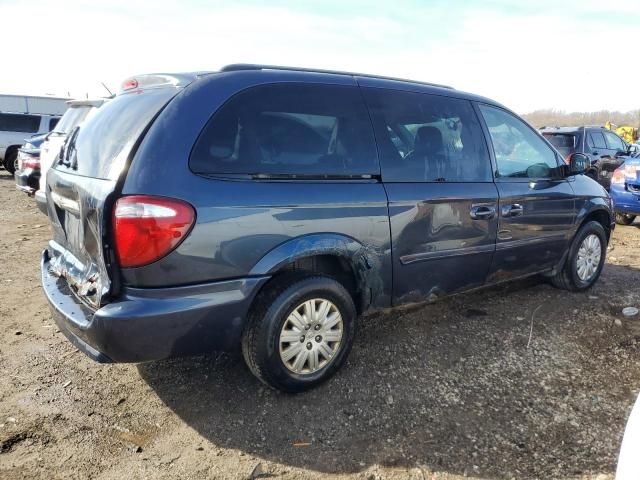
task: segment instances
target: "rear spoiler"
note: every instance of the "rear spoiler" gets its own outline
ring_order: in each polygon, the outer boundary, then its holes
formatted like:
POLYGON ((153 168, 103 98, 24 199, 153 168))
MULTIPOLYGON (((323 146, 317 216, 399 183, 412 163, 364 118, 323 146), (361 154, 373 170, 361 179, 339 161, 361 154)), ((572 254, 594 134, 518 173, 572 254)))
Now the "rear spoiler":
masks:
POLYGON ((65 103, 70 107, 79 106, 87 106, 98 107, 102 105, 105 101, 104 97, 99 99, 94 99, 74 100, 70 100, 65 103))
POLYGON ((160 73, 137 75, 128 78, 123 82, 119 91, 118 95, 135 90, 154 88, 172 87, 177 88, 183 88, 199 78, 200 76, 208 74, 213 72, 195 72, 191 73, 179 73, 181 74, 160 73))

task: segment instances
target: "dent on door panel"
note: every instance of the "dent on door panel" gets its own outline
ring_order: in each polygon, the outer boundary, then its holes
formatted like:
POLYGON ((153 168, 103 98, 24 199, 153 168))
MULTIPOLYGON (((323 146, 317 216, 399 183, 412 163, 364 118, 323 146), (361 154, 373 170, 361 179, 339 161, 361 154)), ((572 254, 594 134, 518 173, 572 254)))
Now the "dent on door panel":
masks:
POLYGON ((495 248, 497 222, 495 218, 480 220, 472 219, 470 213, 474 206, 495 206, 497 194, 494 184, 490 183, 439 183, 423 184, 386 184, 390 201, 389 209, 392 235, 394 272, 394 296, 396 304, 434 299, 442 295, 479 286, 484 284, 495 248))

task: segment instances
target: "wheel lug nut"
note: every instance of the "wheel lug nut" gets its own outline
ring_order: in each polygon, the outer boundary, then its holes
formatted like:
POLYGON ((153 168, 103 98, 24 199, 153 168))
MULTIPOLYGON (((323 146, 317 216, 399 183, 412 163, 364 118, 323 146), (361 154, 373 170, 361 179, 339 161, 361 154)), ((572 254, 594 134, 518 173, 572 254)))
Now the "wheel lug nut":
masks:
POLYGON ((310 329, 310 325, 306 325, 305 328, 305 330, 309 330, 310 329))
POLYGON ((316 342, 320 342, 322 341, 322 337, 319 335, 315 337, 316 342))
POLYGON ((300 337, 300 341, 301 343, 304 342, 305 338, 304 334, 303 336, 300 337))
POLYGON ((316 329, 314 330, 319 330, 320 329, 320 325, 318 323, 314 328, 316 329))
POLYGON ((312 349, 312 345, 311 342, 308 342, 306 346, 307 350, 311 350, 312 349))

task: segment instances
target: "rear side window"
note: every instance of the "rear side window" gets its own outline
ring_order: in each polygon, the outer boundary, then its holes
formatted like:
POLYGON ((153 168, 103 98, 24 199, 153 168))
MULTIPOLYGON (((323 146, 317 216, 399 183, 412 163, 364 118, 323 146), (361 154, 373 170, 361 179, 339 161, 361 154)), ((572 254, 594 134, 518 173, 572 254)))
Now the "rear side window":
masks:
POLYGON ((20 132, 27 133, 36 133, 39 129, 41 117, 36 115, 11 114, 5 113, 0 113, 0 131, 20 132))
POLYGON ((169 88, 138 91, 117 96, 105 104, 70 134, 63 156, 56 168, 85 176, 113 180, 118 178, 134 146, 152 120, 173 96, 177 93, 177 89, 169 88))
POLYGON ((356 87, 327 85, 286 83, 253 87, 234 96, 218 110, 206 125, 193 150, 190 160, 191 171, 203 174, 247 174, 251 175, 352 176, 378 174, 377 157, 371 124, 361 96, 356 87))
POLYGON ((576 149, 577 139, 576 135, 572 134, 544 133, 543 134, 544 136, 565 158, 569 155, 575 152, 576 149))
POLYGON ((603 134, 600 132, 593 132, 593 131, 588 134, 588 145, 590 148, 601 149, 607 149, 603 134))
POLYGON ((478 182, 491 181, 491 169, 488 151, 479 122, 470 102, 459 99, 420 93, 373 88, 365 88, 365 97, 371 110, 381 157, 382 174, 385 181, 392 182, 478 182))

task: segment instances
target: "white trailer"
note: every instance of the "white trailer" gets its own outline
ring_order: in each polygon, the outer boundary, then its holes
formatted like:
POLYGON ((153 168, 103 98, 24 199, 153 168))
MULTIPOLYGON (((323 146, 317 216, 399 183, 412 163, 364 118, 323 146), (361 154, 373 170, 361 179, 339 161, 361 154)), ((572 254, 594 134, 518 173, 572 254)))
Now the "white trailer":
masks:
POLYGON ((51 131, 57 122, 68 107, 67 103, 70 99, 66 98, 43 96, 32 96, 4 95, 0 94, 0 163, 12 174, 15 170, 15 164, 18 150, 26 138, 51 131))

